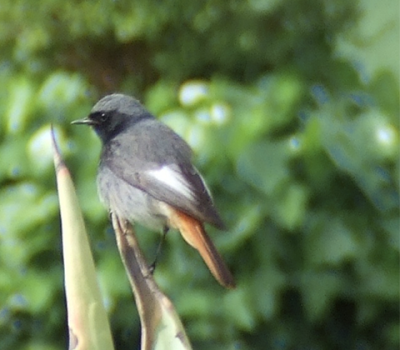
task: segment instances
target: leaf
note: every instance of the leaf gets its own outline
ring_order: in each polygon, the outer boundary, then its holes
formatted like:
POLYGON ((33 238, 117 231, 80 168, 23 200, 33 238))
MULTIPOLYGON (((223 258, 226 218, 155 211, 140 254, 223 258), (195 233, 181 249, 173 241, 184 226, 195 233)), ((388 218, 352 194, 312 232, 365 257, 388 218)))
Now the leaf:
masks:
POLYGON ((65 279, 65 286, 68 314, 69 338, 69 349, 90 350, 110 350, 114 348, 109 324, 96 277, 95 267, 79 204, 69 172, 57 148, 54 133, 52 131, 54 156, 61 215, 65 279))

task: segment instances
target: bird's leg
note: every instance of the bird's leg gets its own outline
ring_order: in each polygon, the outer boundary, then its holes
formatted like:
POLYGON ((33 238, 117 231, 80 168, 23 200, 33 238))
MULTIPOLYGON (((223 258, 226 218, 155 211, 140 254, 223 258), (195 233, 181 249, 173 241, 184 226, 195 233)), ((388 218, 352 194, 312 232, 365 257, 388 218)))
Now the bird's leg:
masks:
POLYGON ((155 270, 156 265, 158 257, 159 257, 161 250, 162 247, 169 229, 167 226, 164 226, 162 236, 157 248, 155 258, 152 264, 150 265, 149 269, 152 274, 155 270))

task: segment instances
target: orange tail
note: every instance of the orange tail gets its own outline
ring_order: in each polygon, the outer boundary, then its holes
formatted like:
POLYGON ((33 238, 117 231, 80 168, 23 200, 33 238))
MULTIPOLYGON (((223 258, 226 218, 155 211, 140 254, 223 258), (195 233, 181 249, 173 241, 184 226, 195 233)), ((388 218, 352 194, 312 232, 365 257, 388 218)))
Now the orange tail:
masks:
POLYGON ((173 209, 172 211, 173 215, 170 216, 170 222, 171 226, 177 228, 181 233, 186 242, 196 249, 197 249, 203 259, 211 272, 218 282, 223 286, 227 288, 235 288, 235 282, 231 274, 211 240, 205 231, 202 223, 179 211, 173 209))

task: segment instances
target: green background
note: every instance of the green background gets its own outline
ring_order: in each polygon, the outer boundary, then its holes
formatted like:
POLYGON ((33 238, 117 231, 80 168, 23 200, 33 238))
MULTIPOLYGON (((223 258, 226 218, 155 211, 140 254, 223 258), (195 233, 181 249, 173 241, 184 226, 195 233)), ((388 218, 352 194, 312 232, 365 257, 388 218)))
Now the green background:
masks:
MULTIPOLYGON (((95 255, 102 291, 111 321, 117 349, 138 349, 140 331, 136 310, 107 216, 97 198, 95 176, 101 142, 88 128, 69 125, 70 121, 86 116, 97 99, 116 90, 138 97, 148 109, 183 136, 195 151, 194 161, 206 179, 228 228, 227 232, 208 229, 237 279, 237 290, 225 291, 215 282, 197 254, 174 231, 169 234, 154 276, 161 287, 172 300, 182 318, 195 349, 263 349, 286 350, 355 349, 360 350, 399 349, 399 7, 397 0, 325 1, 298 0, 112 1, 3 0, 0 7, 0 322, 0 349, 66 349, 67 335, 58 204, 48 131, 53 122, 61 149, 75 181, 95 255)), ((160 235, 138 227, 141 244, 149 261, 153 259, 160 235)))

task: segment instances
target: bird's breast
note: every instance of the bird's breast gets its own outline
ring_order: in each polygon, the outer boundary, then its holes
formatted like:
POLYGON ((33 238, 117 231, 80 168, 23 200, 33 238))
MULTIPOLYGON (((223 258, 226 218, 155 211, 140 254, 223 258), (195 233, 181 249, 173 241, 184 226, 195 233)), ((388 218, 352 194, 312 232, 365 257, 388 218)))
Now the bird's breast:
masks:
POLYGON ((167 225, 167 219, 164 212, 164 203, 156 199, 140 189, 136 188, 117 176, 107 167, 103 166, 99 170, 97 177, 97 182, 98 192, 100 199, 107 208, 119 217, 133 222, 139 223, 146 227, 156 230, 160 230, 167 225))

